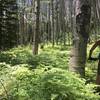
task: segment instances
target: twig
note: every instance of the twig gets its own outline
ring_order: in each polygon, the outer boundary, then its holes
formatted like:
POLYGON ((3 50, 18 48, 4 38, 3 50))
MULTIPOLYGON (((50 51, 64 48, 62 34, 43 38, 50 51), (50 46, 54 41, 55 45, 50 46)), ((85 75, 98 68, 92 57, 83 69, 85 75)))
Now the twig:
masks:
POLYGON ((6 94, 7 99, 9 100, 9 96, 5 87, 2 81, 2 80, 1 78, 0 82, 6 94))

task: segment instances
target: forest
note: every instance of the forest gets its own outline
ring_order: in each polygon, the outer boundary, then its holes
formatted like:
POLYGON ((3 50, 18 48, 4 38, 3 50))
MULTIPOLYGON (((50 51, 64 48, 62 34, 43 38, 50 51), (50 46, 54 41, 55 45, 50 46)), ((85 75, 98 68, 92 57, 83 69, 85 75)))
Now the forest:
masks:
POLYGON ((0 0, 0 100, 100 100, 100 0, 0 0))

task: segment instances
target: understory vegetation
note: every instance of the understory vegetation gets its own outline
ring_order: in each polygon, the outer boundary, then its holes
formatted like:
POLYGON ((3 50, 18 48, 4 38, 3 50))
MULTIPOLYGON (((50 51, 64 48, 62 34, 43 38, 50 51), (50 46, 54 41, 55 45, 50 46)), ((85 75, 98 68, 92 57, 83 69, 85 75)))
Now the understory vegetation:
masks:
POLYGON ((100 53, 99 55, 100 49, 100 0, 0 0, 0 100, 100 100, 100 53))
MULTIPOLYGON (((8 51, 4 51, 0 53, 0 100, 100 100, 99 93, 96 93, 96 87, 98 87, 94 84, 95 82, 97 61, 95 64, 94 62, 92 63, 89 61, 87 61, 86 70, 86 75, 85 79, 80 78, 80 76, 75 74, 68 71, 69 54, 71 46, 65 47, 56 46, 53 48, 49 46, 45 47, 45 49, 40 49, 39 51, 39 55, 37 55, 33 56, 32 53, 30 45, 25 47, 19 47, 11 49, 8 51)), ((96 50, 95 54, 98 54, 98 50, 96 50)), ((90 47, 89 45, 88 49, 90 47)))

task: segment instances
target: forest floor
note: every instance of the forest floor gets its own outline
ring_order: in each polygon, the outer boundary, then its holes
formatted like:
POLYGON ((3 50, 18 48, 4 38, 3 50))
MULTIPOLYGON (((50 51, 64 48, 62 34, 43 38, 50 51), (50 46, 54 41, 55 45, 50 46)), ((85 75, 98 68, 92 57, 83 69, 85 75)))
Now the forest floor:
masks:
MULTIPOLYGON (((32 51, 30 46, 22 47, 19 46, 19 47, 11 49, 12 50, 1 52, 0 55, 0 99, 3 100, 4 98, 8 100, 96 100, 100 100, 99 96, 98 95, 93 93, 94 92, 93 90, 95 86, 94 82, 95 82, 97 66, 97 62, 93 62, 87 61, 86 68, 86 77, 85 79, 81 79, 79 76, 74 74, 75 73, 68 72, 68 64, 70 57, 70 52, 71 46, 65 46, 67 47, 61 46, 56 46, 53 48, 50 46, 45 46, 45 48, 39 50, 39 55, 33 56, 32 51), (91 96, 88 99, 87 95, 91 96), (86 83, 86 82, 88 82, 87 86, 86 83)), ((99 49, 98 48, 94 54, 96 57, 99 51, 99 49)), ((88 46, 88 52, 89 50, 91 46, 88 46)))

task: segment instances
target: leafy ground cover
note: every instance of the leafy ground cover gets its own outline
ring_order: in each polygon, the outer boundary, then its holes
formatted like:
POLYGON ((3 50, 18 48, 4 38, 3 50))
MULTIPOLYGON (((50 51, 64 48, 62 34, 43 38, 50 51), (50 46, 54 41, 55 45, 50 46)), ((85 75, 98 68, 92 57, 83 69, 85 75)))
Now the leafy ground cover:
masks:
MULTIPOLYGON (((70 47, 63 47, 57 46, 54 48, 50 47, 50 46, 45 48, 45 49, 40 50, 39 55, 35 56, 32 55, 31 49, 28 45, 27 47, 22 47, 14 48, 8 51, 2 52, 0 54, 0 99, 2 100, 6 99, 7 100, 100 100, 100 98, 98 94, 94 94, 95 90, 94 89, 95 85, 91 84, 86 84, 87 79, 88 80, 92 82, 95 78, 91 76, 95 76, 95 71, 94 74, 91 67, 91 62, 88 61, 86 71, 86 81, 85 79, 81 79, 79 76, 74 74, 70 72, 68 72, 68 63, 69 59, 70 47)), ((96 71, 96 66, 95 69, 96 71)))

